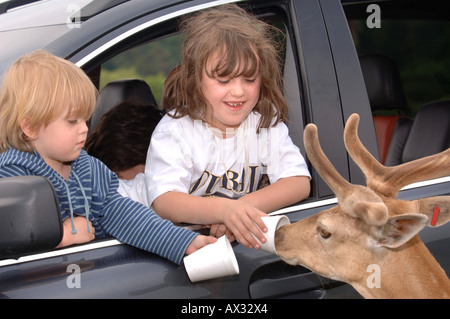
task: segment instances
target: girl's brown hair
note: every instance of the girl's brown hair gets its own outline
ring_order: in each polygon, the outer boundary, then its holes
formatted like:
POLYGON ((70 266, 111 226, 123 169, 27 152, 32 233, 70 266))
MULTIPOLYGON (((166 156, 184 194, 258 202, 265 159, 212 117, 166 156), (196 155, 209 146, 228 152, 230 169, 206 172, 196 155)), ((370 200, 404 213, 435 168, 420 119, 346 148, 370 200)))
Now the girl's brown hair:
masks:
POLYGON ((3 80, 0 92, 0 153, 5 151, 9 148, 15 148, 22 151, 34 152, 29 139, 23 132, 21 126, 22 121, 26 119, 28 126, 35 131, 55 120, 67 111, 67 116, 75 118, 88 120, 94 110, 97 94, 96 88, 85 73, 71 62, 42 50, 38 50, 20 58, 10 67, 3 80))
POLYGON ((258 19, 238 6, 233 4, 205 10, 188 17, 182 21, 180 27, 185 36, 182 54, 182 62, 176 71, 166 80, 163 97, 162 104, 167 111, 175 110, 173 117, 178 118, 187 115, 194 119, 204 120, 208 103, 202 92, 200 83, 203 69, 210 58, 215 54, 219 55, 218 63, 206 72, 214 76, 225 77, 243 76, 250 77, 260 71, 261 81, 260 99, 253 110, 261 114, 261 118, 258 129, 269 127, 275 117, 274 124, 286 120, 288 108, 282 92, 282 81, 280 57, 277 51, 277 44, 274 39, 274 31, 281 33, 278 29, 258 19), (238 69, 239 74, 235 74, 238 69))

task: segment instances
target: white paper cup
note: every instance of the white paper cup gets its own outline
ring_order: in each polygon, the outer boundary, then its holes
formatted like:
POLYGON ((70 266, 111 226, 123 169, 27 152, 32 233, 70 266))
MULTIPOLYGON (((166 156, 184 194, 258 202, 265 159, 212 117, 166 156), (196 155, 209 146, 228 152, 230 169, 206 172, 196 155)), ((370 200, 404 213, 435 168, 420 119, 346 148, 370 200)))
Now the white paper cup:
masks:
POLYGON ((277 215, 273 216, 261 217, 268 230, 266 233, 263 233, 266 239, 266 243, 260 243, 261 245, 260 249, 271 253, 276 255, 275 240, 275 236, 276 230, 285 225, 290 224, 290 221, 288 217, 284 215, 277 215))
POLYGON ((223 277, 239 274, 239 267, 235 255, 228 238, 224 235, 218 239, 216 243, 210 244, 185 257, 184 258, 184 265, 189 278, 191 282, 194 282, 223 277))

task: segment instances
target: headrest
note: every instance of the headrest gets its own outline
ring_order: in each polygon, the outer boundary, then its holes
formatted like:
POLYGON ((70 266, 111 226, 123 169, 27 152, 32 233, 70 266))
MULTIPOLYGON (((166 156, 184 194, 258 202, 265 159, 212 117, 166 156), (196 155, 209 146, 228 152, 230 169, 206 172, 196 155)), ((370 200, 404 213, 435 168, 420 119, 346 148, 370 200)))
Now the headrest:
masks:
POLYGON ((123 102, 127 101, 153 105, 157 108, 157 103, 149 86, 146 82, 140 79, 125 79, 121 80, 115 81, 109 83, 101 90, 96 106, 89 123, 90 132, 96 127, 102 116, 115 106, 123 102))
POLYGON ((407 162, 443 151, 450 147, 450 100, 438 101, 428 103, 421 107, 415 117, 406 143, 404 148, 402 160, 403 162, 407 162))
POLYGON ((362 55, 359 58, 362 71, 372 110, 398 110, 407 109, 407 103, 398 68, 394 60, 383 54, 373 53, 362 55))

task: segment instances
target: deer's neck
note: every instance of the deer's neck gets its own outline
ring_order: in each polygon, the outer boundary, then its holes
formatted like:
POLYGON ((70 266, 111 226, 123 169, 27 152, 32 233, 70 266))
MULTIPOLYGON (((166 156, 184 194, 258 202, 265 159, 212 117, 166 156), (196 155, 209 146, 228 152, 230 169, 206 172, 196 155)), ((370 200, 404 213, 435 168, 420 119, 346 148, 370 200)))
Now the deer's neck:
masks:
POLYGON ((367 281, 353 285, 366 298, 450 298, 450 282, 445 272, 428 250, 418 236, 416 236, 406 244, 395 251, 386 251, 382 259, 378 260, 380 273, 379 288, 369 285, 367 281))

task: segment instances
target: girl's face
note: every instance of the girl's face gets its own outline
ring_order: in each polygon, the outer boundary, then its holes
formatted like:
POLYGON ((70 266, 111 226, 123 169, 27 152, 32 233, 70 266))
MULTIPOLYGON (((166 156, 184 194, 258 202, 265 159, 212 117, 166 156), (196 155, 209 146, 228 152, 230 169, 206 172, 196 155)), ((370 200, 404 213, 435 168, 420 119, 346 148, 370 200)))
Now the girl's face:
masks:
POLYGON ((79 156, 85 142, 87 136, 88 128, 84 119, 80 119, 68 117, 64 114, 54 121, 49 123, 47 126, 43 125, 39 130, 36 137, 32 141, 33 147, 42 157, 47 164, 62 175, 60 171, 63 166, 69 162, 71 162, 79 156))
MULTIPOLYGON (((211 70, 211 65, 217 65, 216 57, 209 60, 202 72, 201 87, 203 93, 209 103, 209 107, 207 109, 206 120, 210 126, 220 129, 225 133, 227 129, 236 129, 240 124, 249 114, 253 109, 257 103, 260 95, 261 78, 259 73, 251 77, 245 77, 241 75, 234 77, 218 77, 212 73, 212 77, 208 76, 206 70, 211 70)), ((239 74, 240 72, 234 73, 239 74)))

